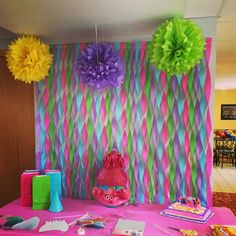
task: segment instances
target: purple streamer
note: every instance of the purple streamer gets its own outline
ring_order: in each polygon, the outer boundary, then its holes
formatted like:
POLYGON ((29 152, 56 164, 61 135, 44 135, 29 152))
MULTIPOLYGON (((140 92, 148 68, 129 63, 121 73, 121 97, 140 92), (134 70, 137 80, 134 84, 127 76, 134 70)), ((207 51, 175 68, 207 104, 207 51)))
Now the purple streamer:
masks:
MULTIPOLYGON (((178 135, 179 134, 175 133, 174 140, 174 152, 177 159, 179 156, 180 150, 180 145, 178 137, 178 135)), ((179 160, 175 160, 177 161, 179 160)))
POLYGON ((175 94, 177 87, 178 83, 177 78, 176 76, 173 76, 171 82, 172 80, 172 85, 171 83, 172 87, 173 94, 175 94))
POLYGON ((196 143, 196 151, 198 159, 200 160, 200 154, 203 149, 202 146, 201 139, 199 134, 197 134, 196 143))
POLYGON ((174 103, 173 112, 173 118, 174 124, 176 127, 179 119, 178 112, 178 110, 177 102, 175 99, 174 103))
POLYGON ((195 118, 196 126, 199 127, 201 121, 201 117, 200 104, 198 99, 196 100, 195 109, 195 118))

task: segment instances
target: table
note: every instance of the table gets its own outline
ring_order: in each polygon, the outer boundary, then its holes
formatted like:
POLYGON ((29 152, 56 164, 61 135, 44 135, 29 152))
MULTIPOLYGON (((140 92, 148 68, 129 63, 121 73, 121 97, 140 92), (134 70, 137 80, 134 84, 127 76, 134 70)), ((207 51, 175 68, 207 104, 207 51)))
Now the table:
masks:
MULTIPOLYGON (((199 235, 204 235, 204 233, 210 233, 209 225, 214 224, 236 224, 236 219, 230 209, 226 208, 212 208, 212 210, 215 214, 208 222, 207 224, 198 224, 171 218, 160 215, 160 212, 166 207, 165 205, 151 204, 145 204, 136 206, 134 205, 124 206, 117 208, 109 208, 102 205, 96 201, 81 200, 66 198, 63 201, 64 211, 59 213, 52 213, 45 210, 39 210, 35 211, 28 207, 24 207, 20 206, 20 201, 16 200, 0 209, 0 214, 5 214, 22 216, 24 219, 28 219, 34 216, 37 216, 41 219, 38 228, 32 231, 26 231, 12 230, 8 231, 4 230, 0 230, 0 235, 5 235, 30 236, 35 235, 50 236, 54 235, 73 236, 78 235, 77 232, 78 226, 69 227, 69 231, 62 233, 58 231, 51 231, 39 233, 38 230, 45 222, 45 220, 51 220, 55 217, 62 217, 74 215, 82 215, 87 212, 107 218, 108 222, 106 224, 105 229, 93 230, 86 230, 86 236, 106 236, 110 234, 116 223, 118 218, 142 221, 146 221, 144 236, 153 236, 180 235, 179 232, 169 230, 169 235, 154 226, 156 224, 166 229, 169 226, 186 229, 196 229, 199 233, 199 235)), ((69 223, 79 217, 73 217, 71 218, 64 219, 69 223)))

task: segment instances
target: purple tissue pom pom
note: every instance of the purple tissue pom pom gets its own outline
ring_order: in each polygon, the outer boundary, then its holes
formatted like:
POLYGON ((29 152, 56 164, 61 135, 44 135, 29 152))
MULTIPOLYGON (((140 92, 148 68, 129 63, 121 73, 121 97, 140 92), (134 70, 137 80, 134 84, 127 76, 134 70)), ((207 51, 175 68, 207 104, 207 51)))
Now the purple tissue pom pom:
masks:
POLYGON ((111 87, 118 87, 124 82, 125 74, 125 65, 121 57, 112 44, 108 43, 92 43, 85 48, 79 55, 74 65, 73 70, 77 77, 79 81, 87 84, 92 87, 96 89, 111 87))

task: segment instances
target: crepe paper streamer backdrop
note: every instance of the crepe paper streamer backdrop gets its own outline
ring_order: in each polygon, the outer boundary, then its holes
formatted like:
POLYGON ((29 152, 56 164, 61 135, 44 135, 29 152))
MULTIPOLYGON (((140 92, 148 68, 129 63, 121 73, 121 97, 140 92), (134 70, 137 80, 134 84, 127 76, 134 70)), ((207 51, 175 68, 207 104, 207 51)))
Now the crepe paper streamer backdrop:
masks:
POLYGON ((83 199, 92 199, 92 188, 96 184, 95 179, 101 167, 103 157, 105 153, 113 148, 117 148, 124 156, 129 180, 128 186, 131 191, 131 202, 146 202, 165 203, 173 201, 181 195, 199 197, 204 204, 211 205, 212 193, 210 179, 212 164, 212 156, 210 138, 212 130, 209 103, 211 87, 211 80, 209 66, 211 43, 211 39, 206 39, 206 47, 205 56, 197 66, 187 75, 169 77, 166 73, 153 68, 148 60, 147 53, 148 42, 114 43, 116 49, 124 60, 126 65, 126 76, 124 84, 120 88, 97 91, 77 82, 72 73, 72 66, 77 54, 85 47, 86 43, 50 46, 53 54, 53 65, 50 70, 48 78, 35 85, 36 107, 36 160, 38 169, 59 169, 62 173, 62 187, 63 195, 83 199))

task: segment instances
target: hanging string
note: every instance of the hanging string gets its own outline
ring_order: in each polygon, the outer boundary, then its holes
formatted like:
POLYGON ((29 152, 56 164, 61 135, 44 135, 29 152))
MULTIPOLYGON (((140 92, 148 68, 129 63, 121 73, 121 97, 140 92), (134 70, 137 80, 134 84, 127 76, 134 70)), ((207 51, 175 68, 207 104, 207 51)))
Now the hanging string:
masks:
POLYGON ((97 64, 99 64, 98 50, 98 38, 97 25, 99 24, 95 23, 95 31, 96 39, 97 53, 97 64))

